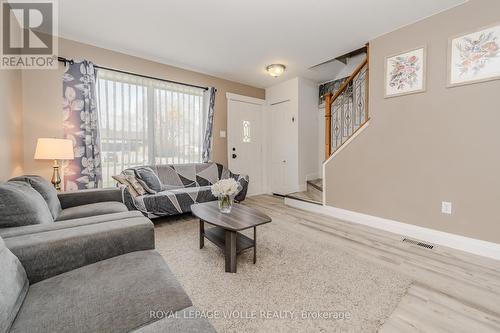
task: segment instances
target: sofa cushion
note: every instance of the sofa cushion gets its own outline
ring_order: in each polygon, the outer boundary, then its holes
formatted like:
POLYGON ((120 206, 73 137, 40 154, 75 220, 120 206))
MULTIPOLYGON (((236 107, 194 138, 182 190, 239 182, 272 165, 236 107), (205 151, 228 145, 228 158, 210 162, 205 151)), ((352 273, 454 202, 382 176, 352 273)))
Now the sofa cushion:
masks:
POLYGON ((219 179, 220 181, 219 174, 218 165, 215 163, 201 163, 196 165, 196 181, 199 186, 206 186, 215 184, 219 179))
POLYGON ((54 219, 44 199, 32 186, 25 182, 19 181, 10 181, 0 185, 0 228, 7 227, 12 227, 35 224, 52 223, 54 219))
POLYGON ((62 209, 65 209, 78 206, 95 203, 104 202, 123 202, 123 188, 118 187, 114 188, 108 188, 90 189, 80 190, 69 192, 63 192, 58 194, 58 197, 61 203, 62 209))
POLYGON ((138 217, 143 217, 142 213, 138 211, 128 211, 124 212, 116 213, 94 216, 63 221, 55 221, 59 223, 54 223, 38 225, 30 225, 17 227, 5 228, 0 228, 0 236, 6 239, 12 237, 34 234, 38 233, 71 228, 100 223, 111 221, 123 221, 138 217))
POLYGON ((189 298, 158 252, 150 250, 130 253, 102 261, 67 272, 42 281, 31 286, 11 330, 11 333, 29 332, 33 333, 50 332, 70 332, 74 333, 99 332, 129 332, 157 320, 150 315, 150 311, 179 311, 192 305, 189 298))
POLYGON ((11 181, 23 181, 29 184, 43 197, 46 202, 49 209, 52 215, 53 219, 57 219, 62 210, 58 195, 56 190, 52 184, 42 177, 34 175, 25 175, 11 179, 11 181))
POLYGON ((210 186, 205 186, 203 187, 191 187, 159 192, 157 194, 141 196, 136 198, 140 207, 144 207, 146 211, 158 216, 173 215, 181 213, 190 212, 190 208, 192 204, 216 200, 216 198, 212 195, 210 186))
POLYGON ((155 248, 154 235, 154 225, 150 220, 142 216, 121 220, 98 223, 14 237, 4 239, 5 243, 22 264, 31 284, 96 262, 134 251, 150 250, 155 248))
MULTIPOLYGON (((165 188, 165 189, 171 186, 174 187, 186 187, 184 182, 181 179, 178 174, 173 167, 173 165, 158 165, 154 167, 160 180, 161 180, 162 184, 165 188)), ((193 180, 188 180, 189 183, 193 183, 193 180)))
POLYGON ((84 205, 63 209, 56 222, 94 216, 124 212, 128 211, 127 207, 123 204, 119 202, 99 202, 101 203, 96 203, 84 205))
POLYGON ((138 179, 142 180, 147 186, 148 190, 157 192, 161 191, 161 186, 162 184, 156 173, 149 167, 136 167, 138 168, 134 168, 135 172, 137 175, 138 179))
POLYGON ((166 185, 162 184, 162 191, 166 191, 180 189, 186 188, 184 186, 170 185, 166 185))
POLYGON ((24 300, 29 287, 29 283, 24 269, 17 257, 13 255, 9 249, 5 246, 4 241, 0 237, 0 265, 1 269, 0 280, 0 333, 4 333, 8 332, 24 300))
MULTIPOLYGON (((176 164, 174 165, 166 166, 172 168, 176 174, 181 184, 185 187, 195 187, 199 185, 196 181, 196 166, 199 164, 176 164)), ((158 170, 158 173, 160 173, 160 169, 166 170, 164 166, 157 166, 158 170)), ((175 183, 173 184, 170 179, 166 185, 176 185, 175 183)))

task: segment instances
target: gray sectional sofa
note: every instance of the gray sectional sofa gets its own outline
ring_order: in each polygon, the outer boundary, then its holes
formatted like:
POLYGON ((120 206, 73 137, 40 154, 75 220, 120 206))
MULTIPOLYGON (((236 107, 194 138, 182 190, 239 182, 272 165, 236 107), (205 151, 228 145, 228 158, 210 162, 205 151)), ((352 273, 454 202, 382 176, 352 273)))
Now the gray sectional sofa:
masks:
POLYGON ((207 320, 192 317, 196 310, 191 301, 159 253, 154 250, 154 227, 151 221, 139 212, 129 212, 121 202, 122 194, 120 189, 82 191, 57 195, 49 183, 38 177, 31 176, 16 179, 0 185, 0 333, 29 332, 185 332, 216 332, 207 320), (159 311, 171 315, 162 319, 152 313, 159 311))
POLYGON ((173 215, 189 212, 192 204, 218 200, 211 194, 211 185, 222 179, 233 178, 239 183, 241 190, 235 197, 235 201, 240 202, 244 200, 248 189, 249 179, 247 175, 235 174, 223 166, 217 163, 201 163, 166 165, 140 166, 125 170, 124 173, 133 175, 142 185, 146 192, 142 195, 135 194, 130 191, 130 187, 124 187, 124 202, 130 210, 137 210, 142 212, 150 218, 173 215))

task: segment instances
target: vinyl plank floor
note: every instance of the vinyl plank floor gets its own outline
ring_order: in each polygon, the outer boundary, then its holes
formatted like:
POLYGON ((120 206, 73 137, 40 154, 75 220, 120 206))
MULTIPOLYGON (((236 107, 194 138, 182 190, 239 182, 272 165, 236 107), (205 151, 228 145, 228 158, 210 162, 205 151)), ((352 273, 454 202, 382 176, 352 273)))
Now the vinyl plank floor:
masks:
POLYGON ((273 215, 286 217, 288 221, 330 234, 333 242, 347 251, 401 273, 408 275, 414 282, 396 309, 381 328, 381 332, 500 332, 500 261, 478 256, 453 249, 439 246, 429 249, 402 242, 402 236, 381 230, 335 219, 330 217, 285 206, 282 198, 265 195, 247 198, 246 204, 273 215))

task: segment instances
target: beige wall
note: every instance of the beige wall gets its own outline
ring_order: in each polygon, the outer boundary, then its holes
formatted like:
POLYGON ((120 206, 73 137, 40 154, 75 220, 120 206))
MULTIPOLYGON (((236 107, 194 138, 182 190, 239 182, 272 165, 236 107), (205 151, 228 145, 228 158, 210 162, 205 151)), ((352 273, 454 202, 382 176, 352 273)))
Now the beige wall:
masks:
POLYGON ((22 173, 22 129, 21 125, 22 109, 22 104, 21 85, 22 79, 20 70, 0 70, 0 182, 22 173))
MULTIPOLYGON (((218 90, 216 97, 214 129, 214 139, 213 160, 227 165, 226 138, 219 138, 219 130, 226 129, 227 113, 226 91, 234 93, 259 98, 264 98, 265 92, 261 89, 166 65, 92 46, 64 39, 59 39, 59 54, 67 58, 78 59, 86 59, 100 65, 157 77, 204 86, 215 86, 218 90)), ((23 121, 24 135, 24 164, 25 172, 40 174, 49 177, 51 173, 50 162, 33 161, 33 156, 37 137, 57 137, 62 135, 62 69, 52 71, 48 70, 23 70, 23 91, 24 113, 23 121)))
POLYGON ((500 243, 500 215, 498 211, 500 200, 500 105, 498 98, 500 91, 500 80, 451 88, 446 87, 448 37, 473 30, 500 21, 500 0, 473 0, 468 3, 380 37, 371 41, 370 74, 370 104, 371 124, 355 140, 326 166, 326 199, 328 205, 480 239, 500 243), (383 82, 384 56, 417 47, 427 45, 427 91, 423 93, 384 99, 383 82), (451 201, 453 205, 453 215, 441 214, 441 201, 451 201))

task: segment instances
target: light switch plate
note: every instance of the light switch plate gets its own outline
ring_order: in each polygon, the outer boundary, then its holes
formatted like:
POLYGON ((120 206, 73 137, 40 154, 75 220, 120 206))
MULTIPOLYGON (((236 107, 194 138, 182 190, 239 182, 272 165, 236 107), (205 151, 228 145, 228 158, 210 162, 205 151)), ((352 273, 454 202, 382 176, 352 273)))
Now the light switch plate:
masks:
POLYGON ((445 214, 452 214, 452 203, 450 202, 444 202, 443 200, 442 205, 442 213, 445 214))
POLYGON ((225 138, 226 136, 226 131, 225 130, 221 130, 220 133, 220 138, 225 138))

